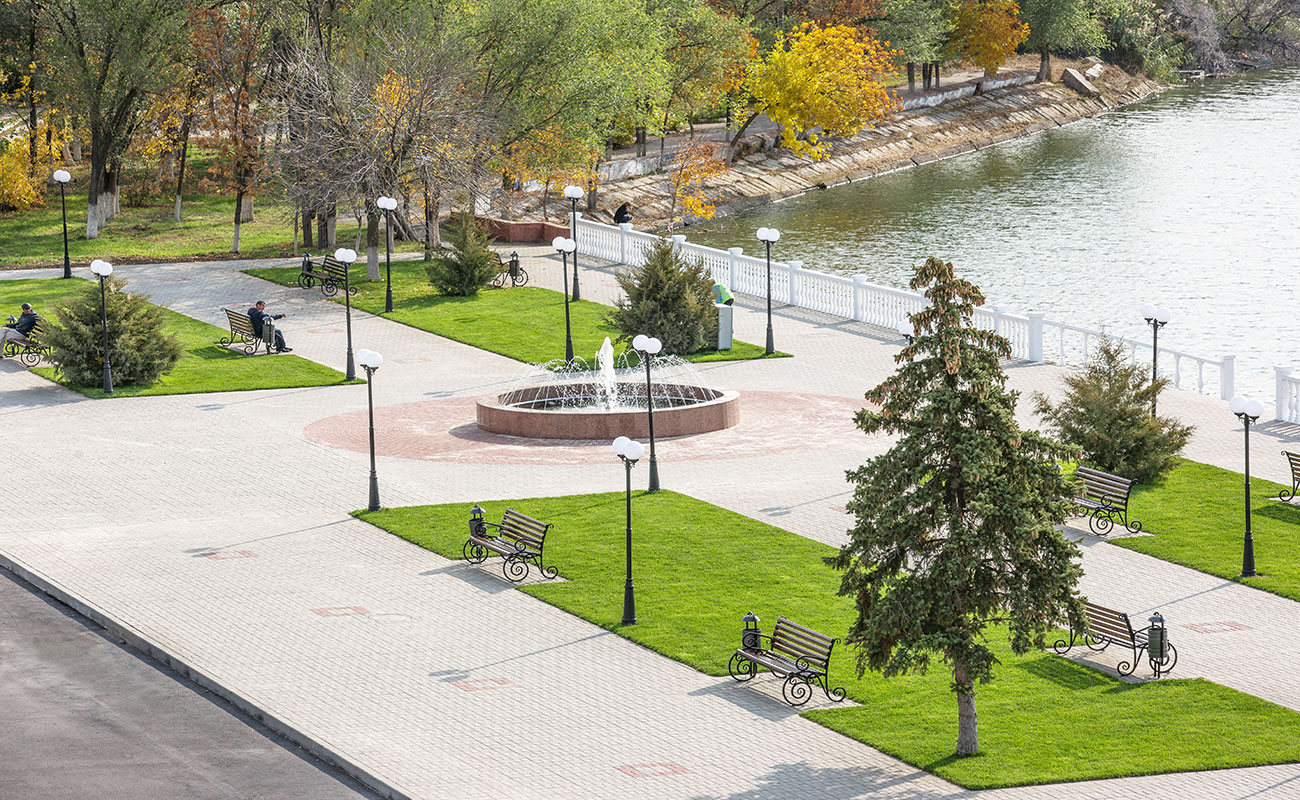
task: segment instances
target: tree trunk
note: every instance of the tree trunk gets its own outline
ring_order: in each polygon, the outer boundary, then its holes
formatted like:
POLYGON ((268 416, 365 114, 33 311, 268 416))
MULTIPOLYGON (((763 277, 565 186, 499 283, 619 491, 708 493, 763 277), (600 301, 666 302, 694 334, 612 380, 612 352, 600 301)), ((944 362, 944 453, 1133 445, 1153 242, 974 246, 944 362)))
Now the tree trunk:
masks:
POLYGON ((1036 80, 1039 82, 1051 81, 1051 68, 1050 51, 1045 48, 1040 53, 1040 68, 1036 80))
POLYGON ((103 192, 103 185, 104 159, 102 155, 102 148, 92 149, 90 177, 88 187, 88 200, 86 224, 86 238, 90 240, 97 239, 100 227, 99 220, 100 211, 99 209, 103 192))
POLYGON ((304 206, 301 213, 302 235, 302 246, 306 249, 313 248, 312 221, 315 214, 308 208, 304 206))
POLYGON ((300 235, 299 237, 301 217, 295 212, 294 217, 293 256, 298 258, 299 252, 299 247, 300 235))
POLYGON ((238 189, 236 195, 236 200, 234 214, 234 228, 232 250, 233 253, 239 253, 239 245, 242 216, 241 212, 245 195, 244 190, 238 189))
POLYGON ((907 69, 908 89, 909 93, 914 93, 916 90, 916 83, 915 62, 907 62, 907 69))
POLYGON ((188 143, 191 127, 191 115, 187 114, 182 122, 181 135, 181 143, 180 160, 177 178, 174 215, 174 221, 181 222, 181 216, 183 186, 188 148, 188 143))
POLYGON ((174 178, 176 173, 175 154, 173 151, 168 151, 162 154, 159 166, 158 178, 174 178))
POLYGON ((66 142, 61 145, 61 156, 63 161, 66 166, 70 166, 74 163, 73 156, 66 142))
POLYGON ((72 157, 75 162, 80 163, 83 159, 83 147, 79 135, 74 134, 72 141, 72 157))
POLYGON ((368 193, 365 204, 366 228, 367 279, 373 281, 381 279, 378 260, 378 250, 380 242, 380 219, 379 210, 370 197, 373 193, 368 193))
POLYGON ((928 63, 922 63, 923 89, 927 91, 931 88, 932 81, 931 74, 931 65, 928 63))
POLYGON ((328 251, 330 243, 330 228, 328 219, 329 215, 327 210, 323 209, 317 214, 318 242, 318 246, 323 250, 328 251))
POLYGON ((30 5, 28 52, 28 66, 30 73, 28 88, 29 134, 29 175, 35 177, 38 159, 37 131, 38 123, 36 100, 37 85, 36 78, 37 67, 36 60, 37 28, 37 5, 35 0, 31 0, 30 5))
POLYGON ((432 245, 436 216, 435 210, 431 204, 431 199, 427 181, 426 181, 423 188, 424 192, 424 261, 429 262, 432 257, 432 245))
POLYGON ((759 111, 755 111, 750 116, 740 127, 732 138, 730 144, 727 149, 726 162, 729 166, 732 163, 742 136, 747 129, 759 115, 759 111))
POLYGON ((254 222, 254 196, 250 193, 241 192, 243 199, 239 207, 240 213, 240 222, 254 222))
POLYGON ((958 720, 959 726, 956 755, 964 757, 978 753, 978 733, 974 686, 964 662, 956 661, 954 665, 954 682, 956 687, 958 706, 958 720))
POLYGON ((937 89, 941 87, 940 78, 940 62, 935 61, 932 68, 934 87, 937 89))

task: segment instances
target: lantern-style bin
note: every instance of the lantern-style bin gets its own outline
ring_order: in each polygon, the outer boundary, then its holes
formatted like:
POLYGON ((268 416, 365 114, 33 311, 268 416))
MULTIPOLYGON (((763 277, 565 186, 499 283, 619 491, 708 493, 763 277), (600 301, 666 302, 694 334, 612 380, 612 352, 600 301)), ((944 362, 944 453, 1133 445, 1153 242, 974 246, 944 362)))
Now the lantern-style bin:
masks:
POLYGON ((761 620, 751 611, 746 614, 742 620, 745 624, 742 634, 742 649, 749 650, 761 650, 761 630, 758 625, 761 620))
POLYGON ((1163 616, 1158 612, 1149 617, 1150 626, 1146 630, 1148 658, 1155 677, 1158 678, 1163 674, 1171 671, 1177 660, 1177 652, 1169 642, 1167 629, 1165 626, 1163 616))
POLYGON ((508 264, 509 274, 512 282, 517 282, 519 278, 520 262, 519 256, 517 252, 512 252, 508 264))
POLYGON ((486 524, 483 516, 484 510, 476 504, 471 510, 471 516, 468 522, 471 536, 483 538, 486 534, 486 524))

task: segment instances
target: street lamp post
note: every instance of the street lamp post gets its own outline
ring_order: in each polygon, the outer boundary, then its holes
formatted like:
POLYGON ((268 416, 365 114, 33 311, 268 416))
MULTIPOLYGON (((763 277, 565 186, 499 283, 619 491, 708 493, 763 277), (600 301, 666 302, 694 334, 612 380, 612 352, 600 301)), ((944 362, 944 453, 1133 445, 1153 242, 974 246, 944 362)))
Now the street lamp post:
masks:
MULTIPOLYGON (((1170 313, 1167 309, 1148 303, 1142 306, 1140 312, 1152 329, 1153 337, 1152 383, 1158 378, 1158 331, 1166 325, 1171 319, 1170 313)), ((1152 417, 1156 416, 1156 397, 1153 393, 1152 400, 1152 417)))
POLYGON ((574 271, 572 289, 572 298, 575 302, 581 299, 580 295, 576 249, 577 227, 577 201, 585 195, 583 189, 575 185, 567 185, 563 191, 564 196, 571 201, 571 233, 569 240, 574 244, 573 255, 573 261, 574 271))
POLYGON ((350 381, 354 380, 356 376, 352 343, 352 333, 350 299, 350 270, 357 257, 356 251, 346 248, 338 248, 334 254, 335 259, 345 265, 344 274, 345 280, 344 293, 346 313, 346 326, 347 352, 345 380, 350 381))
POLYGON ((53 178, 60 186, 63 227, 64 257, 64 278, 71 278, 72 276, 70 264, 66 212, 66 200, 65 187, 72 177, 68 171, 60 169, 53 172, 53 178))
POLYGON ((369 417, 369 436, 370 458, 369 495, 368 511, 377 511, 380 507, 377 477, 374 426, 373 395, 372 387, 373 376, 384 360, 379 353, 366 349, 360 349, 357 354, 357 359, 366 373, 369 417))
POLYGON ((112 394, 114 390, 112 380, 106 310, 106 298, 105 279, 114 272, 112 266, 109 262, 99 259, 95 259, 90 266, 92 273, 98 276, 101 290, 101 313, 103 336, 103 391, 107 394, 112 394))
POLYGON ((386 267, 386 293, 385 312, 390 314, 393 310, 393 299, 391 283, 391 248, 392 244, 391 221, 391 212, 397 208, 397 200, 387 196, 381 196, 376 201, 376 205, 385 211, 386 267))
POLYGON ((632 522, 631 499, 631 473, 633 465, 644 455, 644 449, 641 444, 626 437, 620 436, 612 443, 613 452, 624 462, 626 477, 626 574, 622 625, 637 624, 632 569, 632 522))
POLYGON ((757 238, 766 244, 766 274, 767 320, 766 343, 765 354, 770 355, 774 353, 774 347, 772 321, 772 294, 771 271, 771 249, 773 244, 780 239, 780 231, 774 228, 760 227, 757 231, 757 238))
MULTIPOLYGON (((551 244, 561 254, 563 263, 562 287, 564 291, 565 301, 565 325, 566 329, 565 358, 566 364, 572 364, 574 357, 571 333, 570 300, 567 276, 568 254, 574 252, 575 268, 575 278, 576 276, 576 245, 573 240, 562 237, 556 237, 551 244)), ((577 299, 575 291, 574 299, 577 299)))
POLYGON ((656 492, 660 490, 660 485, 655 452, 655 439, 653 423, 653 399, 651 377, 651 370, 653 358, 662 350, 662 341, 655 337, 648 337, 644 335, 637 335, 632 342, 633 348, 642 354, 642 359, 646 368, 646 385, 649 443, 649 492, 656 492))
POLYGON ((1256 399, 1234 396, 1230 401, 1230 409, 1244 424, 1245 509, 1245 529, 1243 551, 1243 563, 1241 577, 1256 577, 1253 548, 1253 539, 1251 523, 1250 466, 1249 455, 1249 433, 1251 427, 1262 414, 1264 409, 1262 402, 1256 399))

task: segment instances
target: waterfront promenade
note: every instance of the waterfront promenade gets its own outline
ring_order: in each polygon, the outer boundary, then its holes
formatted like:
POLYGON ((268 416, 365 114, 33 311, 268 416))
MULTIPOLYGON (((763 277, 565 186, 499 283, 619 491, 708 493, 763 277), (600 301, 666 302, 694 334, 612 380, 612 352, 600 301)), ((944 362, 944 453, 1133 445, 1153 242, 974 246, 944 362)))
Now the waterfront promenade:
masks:
MULTIPOLYGON (((1119 798, 1171 794, 1194 798, 1300 798, 1300 764, 971 793, 807 721, 767 693, 699 673, 517 592, 493 574, 415 548, 348 515, 364 505, 368 456, 350 446, 349 432, 364 422, 365 387, 355 386, 90 401, 4 361, 0 363, 0 422, 8 449, 31 459, 30 478, 0 498, 4 519, 22 521, 0 532, 0 557, 11 567, 266 718, 269 723, 394 796, 429 798, 853 798, 1119 798), (504 758, 502 742, 531 742, 504 758)), ((775 342, 795 358, 701 365, 711 384, 742 391, 744 423, 736 429, 658 445, 663 485, 832 545, 847 529, 845 472, 889 445, 856 432, 848 419, 864 392, 892 370, 898 335, 790 308, 778 312, 775 342)), ((470 506, 484 499, 619 490, 623 471, 604 442, 541 447, 485 439, 474 432, 471 398, 492 392, 522 370, 517 362, 363 313, 354 313, 355 346, 380 351, 386 360, 375 379, 381 497, 385 506, 451 502, 470 506), (397 421, 396 406, 430 425, 419 445, 397 421)), ((1300 604, 1084 537, 1085 594, 1140 616, 1159 608, 1170 621, 1181 653, 1177 677, 1203 676, 1300 711, 1300 692, 1289 671, 1299 656, 1300 604)), ((307 291, 277 287, 238 272, 250 263, 119 266, 132 288, 181 313, 220 325, 220 307, 267 299, 297 354, 341 370, 344 351, 343 308, 307 291)), ((1197 425, 1187 457, 1239 470, 1241 428, 1222 400, 1171 391, 1161 408, 1197 425)), ((1265 424, 1257 430, 1255 474, 1279 480, 1287 474, 1277 450, 1300 437, 1286 427, 1265 424)), ((1008 370, 1013 388, 1057 392, 1061 368, 1015 363, 1008 370)), ((559 265, 548 248, 521 249, 533 283, 559 289, 559 265)), ((583 297, 608 302, 616 290, 611 267, 583 268, 583 297)), ((753 298, 738 300, 737 338, 762 342, 764 320, 753 298)), ((1256 543, 1262 570, 1277 555, 1256 543)), ((15 271, 4 278, 50 276, 15 271)))

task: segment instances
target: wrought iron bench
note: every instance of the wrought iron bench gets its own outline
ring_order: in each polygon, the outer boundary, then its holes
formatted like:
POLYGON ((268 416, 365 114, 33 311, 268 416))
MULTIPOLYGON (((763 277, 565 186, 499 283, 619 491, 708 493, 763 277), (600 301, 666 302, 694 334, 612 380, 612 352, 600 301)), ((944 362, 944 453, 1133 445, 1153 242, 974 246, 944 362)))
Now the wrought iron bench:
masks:
POLYGON ((267 355, 272 352, 272 344, 274 340, 274 332, 273 323, 268 320, 264 322, 262 336, 255 333, 251 320, 246 312, 225 307, 221 308, 226 314, 228 321, 230 333, 219 340, 219 344, 226 346, 241 346, 247 355, 255 355, 259 345, 265 345, 267 355))
MULTIPOLYGON (((1081 634, 1071 631, 1069 642, 1061 638, 1053 644, 1054 651, 1063 656, 1077 643, 1086 645, 1090 650, 1101 652, 1113 643, 1132 651, 1131 661, 1120 661, 1117 667, 1119 674, 1125 676, 1132 675, 1138 662, 1140 650, 1147 650, 1154 625, 1135 631, 1127 614, 1091 603, 1085 603, 1085 613, 1087 621, 1087 631, 1081 634)), ((1148 658, 1156 677, 1173 670, 1177 660, 1177 651, 1171 643, 1166 642, 1167 652, 1163 659, 1157 659, 1148 651, 1148 658)), ((1160 626, 1160 635, 1165 636, 1164 628, 1160 626)))
POLYGON ((828 699, 838 703, 845 698, 844 688, 830 688, 827 681, 828 661, 837 639, 797 624, 782 616, 778 617, 772 636, 763 635, 756 630, 747 630, 743 645, 733 653, 728 665, 729 674, 737 681, 744 682, 753 678, 760 666, 785 679, 781 694, 790 705, 798 706, 807 702, 812 693, 811 683, 820 683, 828 699), (767 648, 761 647, 764 639, 769 643, 767 648))
POLYGON ((482 509, 475 505, 470 524, 470 535, 462 549, 463 558, 474 564, 482 564, 492 553, 503 557, 502 572, 510 580, 517 583, 525 579, 529 573, 529 561, 534 562, 544 577, 550 580, 558 576, 557 567, 544 565, 543 558, 544 541, 551 525, 508 509, 504 512, 502 524, 497 525, 481 518, 482 509), (488 533, 488 527, 496 528, 496 534, 488 533))
POLYGON ((1133 482, 1135 481, 1081 465, 1075 472, 1075 478, 1082 486, 1082 494, 1073 501, 1083 509, 1088 519, 1088 527, 1095 534, 1104 536, 1108 534, 1116 522, 1120 522, 1131 533, 1139 533, 1142 527, 1140 522, 1129 522, 1127 508, 1133 482))
POLYGON ((17 357, 21 363, 29 367, 36 367, 42 358, 50 353, 51 347, 43 342, 45 331, 43 327, 44 319, 38 318, 32 330, 25 337, 27 344, 11 341, 6 341, 0 353, 0 358, 7 357, 17 357))
POLYGON ((302 288, 308 289, 319 283, 323 294, 327 296, 333 296, 343 287, 347 286, 350 296, 356 296, 358 288, 350 285, 347 278, 347 265, 335 259, 330 255, 326 255, 322 260, 318 270, 309 254, 303 257, 297 283, 302 288))
POLYGON ((1279 499, 1283 501, 1289 501, 1295 497, 1300 493, 1300 454, 1293 453, 1288 451, 1282 451, 1289 461, 1292 485, 1290 490, 1282 490, 1279 494, 1279 499))
POLYGON ((528 274, 520 265, 517 252, 512 253, 510 260, 503 260, 500 253, 494 252, 500 271, 496 277, 491 281, 491 285, 497 288, 503 288, 508 282, 512 287, 525 285, 528 280, 528 274))

